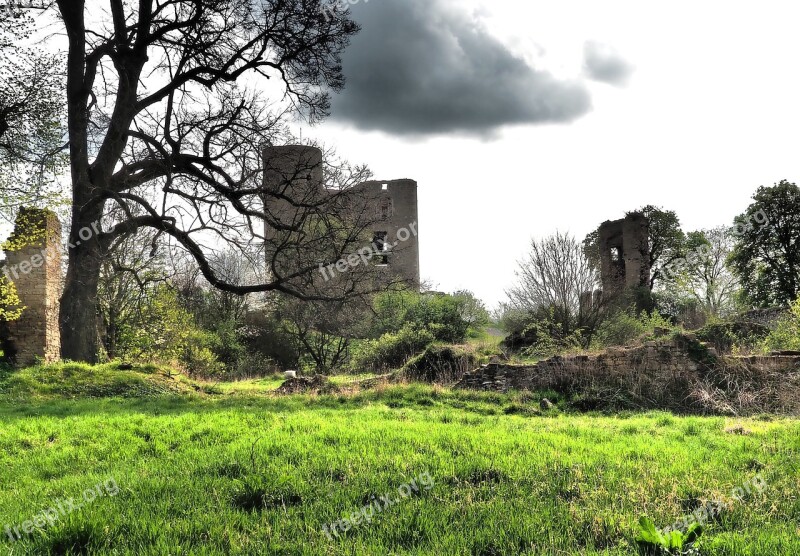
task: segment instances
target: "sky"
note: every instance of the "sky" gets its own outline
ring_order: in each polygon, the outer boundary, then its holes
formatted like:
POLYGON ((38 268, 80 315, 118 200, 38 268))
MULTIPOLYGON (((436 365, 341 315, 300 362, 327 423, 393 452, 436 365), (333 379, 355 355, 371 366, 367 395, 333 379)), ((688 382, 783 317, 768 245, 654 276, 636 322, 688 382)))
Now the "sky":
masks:
POLYGON ((677 212, 686 231, 728 224, 747 207, 756 188, 786 179, 800 181, 800 44, 795 37, 800 5, 784 2, 677 1, 665 3, 623 1, 413 0, 351 0, 350 10, 363 29, 344 54, 343 65, 348 82, 344 91, 333 99, 331 118, 314 127, 299 125, 301 133, 335 147, 342 158, 369 165, 378 180, 413 178, 419 185, 419 231, 422 277, 440 291, 471 290, 492 308, 505 299, 504 290, 512 284, 517 263, 527 252, 531 239, 567 230, 580 239, 603 222, 650 203, 677 212))

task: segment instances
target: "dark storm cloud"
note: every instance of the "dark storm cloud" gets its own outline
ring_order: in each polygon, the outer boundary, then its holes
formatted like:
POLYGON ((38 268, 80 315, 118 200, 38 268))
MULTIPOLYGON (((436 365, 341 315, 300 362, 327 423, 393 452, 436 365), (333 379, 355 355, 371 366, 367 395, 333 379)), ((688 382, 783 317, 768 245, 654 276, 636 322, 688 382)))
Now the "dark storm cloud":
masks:
POLYGON ((548 72, 533 69, 489 34, 474 17, 447 6, 443 0, 363 0, 351 7, 354 17, 364 28, 344 54, 344 66, 347 82, 344 92, 333 97, 332 119, 348 122, 361 129, 413 135, 457 133, 490 134, 503 125, 567 122, 583 115, 591 109, 590 95, 583 83, 559 80, 548 72))
POLYGON ((634 68, 612 48, 607 45, 591 41, 587 41, 584 46, 584 67, 587 75, 592 79, 614 85, 624 85, 632 73, 634 68))

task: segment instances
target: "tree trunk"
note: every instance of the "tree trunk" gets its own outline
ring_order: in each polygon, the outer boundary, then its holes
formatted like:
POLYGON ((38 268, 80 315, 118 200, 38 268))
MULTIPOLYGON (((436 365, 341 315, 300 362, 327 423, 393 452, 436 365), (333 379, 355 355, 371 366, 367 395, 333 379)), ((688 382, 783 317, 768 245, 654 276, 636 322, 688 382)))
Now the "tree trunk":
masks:
POLYGON ((96 232, 92 228, 92 223, 97 221, 90 218, 82 217, 74 210, 72 228, 70 236, 69 263, 65 286, 60 305, 61 353, 63 359, 93 363, 98 362, 99 340, 97 322, 98 306, 98 285, 102 260, 100 246, 96 232), (89 240, 81 240, 79 234, 83 233, 83 238, 88 235, 87 229, 93 231, 89 240))

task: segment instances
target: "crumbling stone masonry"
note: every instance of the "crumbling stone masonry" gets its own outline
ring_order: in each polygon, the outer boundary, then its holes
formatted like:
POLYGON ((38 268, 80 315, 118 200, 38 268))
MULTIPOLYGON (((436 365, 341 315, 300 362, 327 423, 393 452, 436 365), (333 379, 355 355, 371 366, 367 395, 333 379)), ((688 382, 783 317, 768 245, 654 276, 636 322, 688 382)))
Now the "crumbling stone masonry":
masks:
POLYGON ((52 211, 22 208, 17 218, 14 231, 5 246, 6 259, 2 269, 4 275, 15 285, 24 309, 19 319, 8 323, 4 338, 0 338, 7 356, 20 366, 33 364, 38 358, 50 363, 60 358, 59 300, 61 293, 61 225, 56 215, 52 211))
POLYGON ((647 218, 641 213, 635 212, 629 214, 622 220, 604 222, 599 229, 599 244, 601 265, 602 291, 607 294, 617 293, 626 288, 635 288, 648 285, 650 272, 649 261, 649 226, 647 218))
MULTIPOLYGON (((410 286, 418 288, 420 283, 419 243, 416 231, 418 212, 417 182, 408 178, 382 181, 368 181, 354 185, 341 199, 353 211, 364 211, 371 223, 373 244, 380 255, 376 259, 378 266, 386 275, 401 279, 410 286), (404 238, 402 232, 410 227, 414 228, 414 234, 404 238)), ((264 188, 297 199, 314 199, 316 192, 333 192, 326 189, 323 167, 323 153, 319 148, 299 145, 271 146, 264 150, 264 188)), ((287 201, 281 202, 273 198, 265 202, 267 212, 277 221, 290 223, 297 221, 298 209, 287 201)), ((265 235, 268 241, 274 241, 277 233, 266 224, 265 235)))
POLYGON ((739 357, 721 356, 690 334, 649 341, 637 346, 610 348, 598 354, 556 356, 533 365, 488 364, 466 374, 455 387, 460 388, 505 392, 512 390, 554 391, 585 404, 585 409, 613 408, 662 409, 720 414, 742 414, 766 412, 800 414, 800 354, 775 354, 768 356, 739 357))

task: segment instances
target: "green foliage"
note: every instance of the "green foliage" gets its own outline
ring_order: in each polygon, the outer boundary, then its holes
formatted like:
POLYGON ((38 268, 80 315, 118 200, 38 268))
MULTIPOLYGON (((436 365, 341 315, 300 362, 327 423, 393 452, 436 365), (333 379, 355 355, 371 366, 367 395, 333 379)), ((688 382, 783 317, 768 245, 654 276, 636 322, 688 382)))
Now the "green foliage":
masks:
POLYGON ((675 211, 670 211, 651 205, 647 205, 638 210, 649 220, 649 243, 651 276, 649 284, 651 291, 657 282, 665 280, 664 268, 674 261, 682 258, 685 254, 685 235, 681 228, 680 221, 675 211))
POLYGON ((769 328, 761 324, 744 321, 731 320, 733 321, 722 321, 709 323, 695 332, 698 339, 710 345, 720 353, 729 353, 744 350, 750 351, 761 347, 770 332, 769 328))
MULTIPOLYGON (((258 311, 248 316, 241 333, 241 339, 248 355, 245 361, 241 361, 239 366, 246 366, 252 368, 250 358, 260 358, 263 362, 271 361, 278 367, 284 370, 298 369, 300 365, 300 357, 302 349, 297 338, 286 331, 286 327, 274 314, 263 311, 258 311)), ((260 365, 267 373, 271 365, 260 365)))
POLYGON ((698 523, 691 524, 686 531, 672 530, 665 534, 658 531, 651 519, 643 516, 639 521, 639 531, 635 539, 641 555, 646 556, 690 556, 699 554, 691 545, 695 543, 703 531, 702 526, 698 523))
POLYGON ((800 295, 800 243, 797 239, 800 235, 800 187, 784 180, 772 187, 760 187, 753 197, 754 201, 745 212, 736 218, 737 239, 729 262, 742 285, 745 298, 753 307, 787 306, 800 295))
MULTIPOLYGON (((217 334, 213 332, 192 327, 189 330, 178 356, 178 361, 190 375, 201 378, 212 378, 226 375, 226 365, 219 360, 219 353, 229 353, 233 351, 224 343, 224 339, 217 334)), ((239 358, 231 360, 230 364, 235 364, 239 358)))
POLYGON ((586 339, 582 329, 570 329, 565 334, 564 323, 556 315, 555 308, 540 310, 534 313, 519 314, 512 310, 513 317, 504 320, 507 327, 512 324, 519 329, 511 332, 503 341, 501 345, 514 352, 518 352, 525 357, 542 358, 548 357, 564 351, 579 349, 585 346, 586 339))
POLYGON ((18 319, 21 315, 24 309, 21 305, 21 300, 18 295, 16 288, 13 282, 9 280, 4 276, 0 276, 0 322, 10 322, 18 319))
POLYGON ((408 380, 442 384, 453 383, 461 379, 465 373, 477 368, 479 358, 474 352, 459 346, 433 344, 428 346, 424 352, 410 359, 403 367, 401 371, 403 376, 408 380))
POLYGON ((384 292, 376 295, 373 301, 373 307, 374 315, 372 319, 372 328, 371 332, 372 336, 376 337, 386 333, 395 332, 399 331, 403 327, 406 322, 406 316, 410 309, 418 303, 421 297, 419 293, 406 290, 384 292))
POLYGON ((379 294, 374 301, 374 316, 372 330, 372 336, 399 331, 409 324, 421 329, 426 329, 432 333, 436 340, 449 343, 460 343, 465 340, 470 328, 476 329, 488 323, 489 315, 482 303, 470 292, 462 291, 452 295, 433 293, 420 294, 415 292, 402 291, 379 294))
POLYGON ((484 303, 479 299, 469 290, 461 290, 454 293, 452 296, 459 306, 459 315, 463 321, 467 324, 470 331, 475 332, 480 330, 489 324, 490 320, 490 315, 484 303))
POLYGON ((627 310, 617 312, 600 324, 593 341, 597 347, 624 346, 645 335, 653 333, 656 328, 672 329, 672 325, 657 312, 648 313, 643 311, 637 315, 634 306, 627 310))
POLYGON ((768 352, 775 351, 800 351, 800 297, 791 304, 789 313, 779 319, 776 327, 767 336, 763 342, 763 349, 768 352))
POLYGON ((530 324, 523 332, 523 334, 533 336, 534 340, 531 344, 522 350, 522 355, 527 357, 542 358, 546 358, 571 349, 578 349, 581 345, 581 335, 579 331, 575 331, 567 337, 561 337, 558 333, 554 333, 558 328, 549 323, 541 321, 537 321, 530 324))
POLYGON ((218 322, 212 327, 206 330, 205 334, 207 341, 199 345, 206 345, 218 361, 225 366, 232 369, 236 367, 241 360, 246 357, 246 348, 242 341, 238 323, 234 320, 229 318, 218 322))
POLYGON ((436 340, 435 335, 429 330, 425 328, 418 328, 412 324, 408 324, 395 333, 386 333, 376 340, 366 340, 359 343, 354 347, 350 366, 356 372, 382 372, 401 367, 412 357, 421 352, 436 340))
POLYGON ((434 336, 436 340, 451 343, 459 343, 464 341, 470 324, 463 317, 461 313, 464 302, 450 295, 429 294, 421 297, 418 303, 411 307, 405 316, 408 322, 428 329, 434 336))
POLYGON ((181 306, 176 292, 166 284, 159 283, 145 296, 139 302, 137 319, 126 322, 119 332, 117 347, 120 357, 134 361, 161 362, 181 362, 189 372, 201 375, 213 375, 222 371, 222 367, 213 351, 213 346, 224 347, 223 340, 208 331, 203 331, 195 325, 193 316, 181 306))

